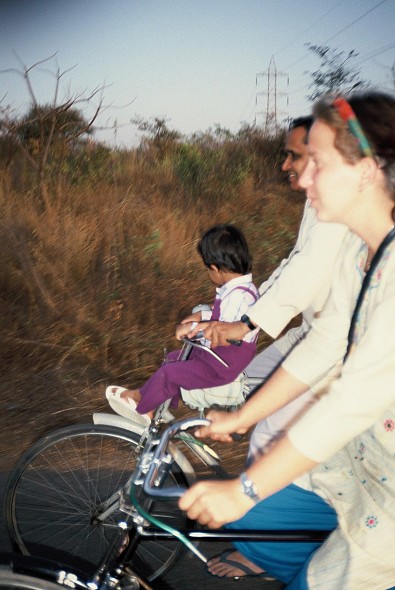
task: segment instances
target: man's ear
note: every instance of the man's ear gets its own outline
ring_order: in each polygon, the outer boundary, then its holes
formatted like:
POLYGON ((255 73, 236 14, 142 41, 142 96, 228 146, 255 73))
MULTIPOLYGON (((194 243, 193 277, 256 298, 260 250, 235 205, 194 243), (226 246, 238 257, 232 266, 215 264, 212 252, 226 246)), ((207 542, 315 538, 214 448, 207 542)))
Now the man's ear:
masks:
POLYGON ((219 272, 219 270, 217 266, 213 264, 212 264, 208 267, 215 272, 219 272))

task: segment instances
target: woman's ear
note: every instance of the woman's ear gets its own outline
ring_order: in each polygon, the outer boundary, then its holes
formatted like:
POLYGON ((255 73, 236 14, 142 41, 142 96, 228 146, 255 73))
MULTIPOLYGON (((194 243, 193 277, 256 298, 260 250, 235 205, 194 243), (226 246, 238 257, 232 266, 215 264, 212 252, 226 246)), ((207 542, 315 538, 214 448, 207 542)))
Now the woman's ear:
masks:
POLYGON ((362 189, 369 185, 377 179, 379 172, 380 174, 380 169, 376 161, 371 157, 365 157, 359 161, 358 165, 360 168, 361 173, 360 184, 360 189, 362 189))

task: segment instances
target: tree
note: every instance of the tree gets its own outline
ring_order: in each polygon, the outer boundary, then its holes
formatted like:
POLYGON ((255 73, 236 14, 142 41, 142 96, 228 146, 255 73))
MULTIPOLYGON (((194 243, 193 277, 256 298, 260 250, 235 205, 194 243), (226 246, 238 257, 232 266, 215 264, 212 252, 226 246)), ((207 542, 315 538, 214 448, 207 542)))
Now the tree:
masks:
POLYGON ((170 129, 167 124, 167 119, 158 117, 146 120, 138 116, 136 116, 130 121, 137 126, 138 130, 147 133, 148 135, 144 137, 141 142, 142 147, 149 148, 153 146, 160 158, 163 159, 171 148, 175 146, 181 137, 180 132, 170 129))
POLYGON ((0 73, 13 72, 23 77, 27 87, 31 102, 31 106, 27 114, 23 116, 14 113, 10 106, 0 106, 0 136, 3 141, 7 141, 22 152, 35 171, 37 193, 41 206, 46 207, 48 195, 47 176, 49 159, 51 154, 57 154, 78 144, 84 136, 94 133, 94 123, 103 108, 103 86, 98 87, 88 94, 84 92, 74 95, 63 101, 59 100, 60 87, 63 76, 71 70, 62 71, 58 68, 51 72, 55 79, 52 101, 45 105, 39 105, 31 80, 31 72, 40 65, 51 60, 55 57, 51 56, 28 67, 21 62, 21 69, 14 69, 4 70, 0 73), (79 107, 89 105, 96 97, 99 101, 94 107, 93 114, 89 119, 85 118, 79 107))
POLYGON ((19 140, 25 145, 35 142, 45 144, 53 133, 53 140, 59 142, 73 143, 85 134, 91 135, 94 131, 78 109, 70 107, 71 108, 54 107, 48 104, 43 106, 39 105, 33 106, 26 115, 14 123, 14 132, 19 140))
POLYGON ((320 68, 312 72, 304 72, 310 74, 312 81, 309 86, 309 89, 313 89, 310 95, 307 96, 308 100, 313 101, 323 94, 330 92, 342 92, 346 93, 356 88, 366 88, 370 83, 362 79, 360 75, 360 68, 350 65, 350 61, 359 55, 356 51, 352 50, 347 53, 336 49, 332 49, 328 46, 314 45, 310 43, 306 43, 307 48, 320 58, 320 68))

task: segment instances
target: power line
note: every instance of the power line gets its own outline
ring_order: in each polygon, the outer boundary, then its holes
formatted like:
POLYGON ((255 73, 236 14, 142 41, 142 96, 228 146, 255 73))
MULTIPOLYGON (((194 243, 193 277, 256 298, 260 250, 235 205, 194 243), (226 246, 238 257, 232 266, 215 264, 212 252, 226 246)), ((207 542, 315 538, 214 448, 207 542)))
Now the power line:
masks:
POLYGON ((364 62, 390 50, 390 49, 395 48, 395 43, 393 43, 373 51, 371 53, 361 57, 360 59, 356 61, 357 64, 364 63, 364 62))
MULTIPOLYGON (((357 65, 365 62, 393 48, 395 48, 395 43, 393 43, 371 51, 370 53, 366 54, 359 59, 355 62, 357 65)), ((306 85, 302 85, 304 86, 299 86, 298 88, 291 90, 291 92, 296 93, 300 91, 305 89, 306 85)))
MULTIPOLYGON (((375 10, 389 0, 381 0, 377 4, 347 25, 330 37, 321 42, 321 46, 322 45, 330 41, 346 30, 353 26, 357 22, 358 22, 366 16, 375 10)), ((304 60, 309 53, 307 51, 303 56, 285 67, 287 69, 288 69, 300 62, 304 60)))
POLYGON ((389 0, 381 0, 381 1, 365 13, 353 21, 335 34, 331 37, 325 40, 323 43, 325 43, 332 40, 332 39, 336 37, 343 32, 348 29, 352 26, 357 22, 372 12, 377 8, 389 0))
POLYGON ((326 12, 314 21, 305 29, 300 32, 294 39, 284 46, 278 51, 276 51, 276 55, 280 54, 291 46, 296 41, 300 41, 301 36, 305 34, 314 27, 322 20, 337 8, 340 4, 344 3, 344 0, 339 0, 339 2, 326 12))

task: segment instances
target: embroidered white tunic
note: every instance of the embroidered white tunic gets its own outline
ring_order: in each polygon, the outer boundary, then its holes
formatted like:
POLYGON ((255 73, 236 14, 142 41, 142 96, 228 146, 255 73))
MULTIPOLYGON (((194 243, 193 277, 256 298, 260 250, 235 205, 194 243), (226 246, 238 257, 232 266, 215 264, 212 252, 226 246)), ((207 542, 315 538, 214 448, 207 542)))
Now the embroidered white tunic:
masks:
MULTIPOLYGON (((328 391, 289 431, 290 441, 301 452, 321 464, 311 472, 294 482, 312 490, 325 499, 337 512, 339 525, 313 557, 308 570, 308 585, 310 590, 386 590, 395 584, 395 244, 393 241, 374 275, 361 315, 357 333, 357 344, 344 366, 340 377, 333 381, 328 391)), ((282 365, 287 371, 311 386, 345 355, 350 320, 363 279, 363 270, 367 255, 367 246, 356 236, 350 233, 345 240, 335 268, 330 298, 321 315, 314 323, 308 335, 296 348, 282 365)))

